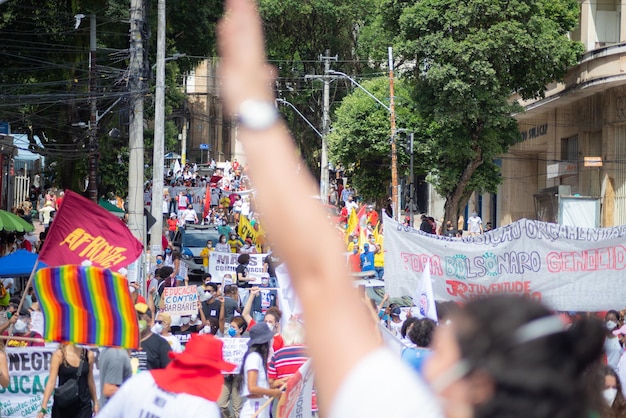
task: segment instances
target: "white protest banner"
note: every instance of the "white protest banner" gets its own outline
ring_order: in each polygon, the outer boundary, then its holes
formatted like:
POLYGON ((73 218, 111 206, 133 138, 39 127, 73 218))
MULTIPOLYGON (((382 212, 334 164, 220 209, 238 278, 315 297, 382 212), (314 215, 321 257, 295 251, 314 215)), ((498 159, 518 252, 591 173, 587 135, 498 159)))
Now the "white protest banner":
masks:
MULTIPOLYGON (((41 407, 45 386, 48 380, 51 358, 57 348, 39 347, 26 347, 24 348, 7 348, 6 352, 8 360, 9 384, 7 388, 0 388, 0 396, 2 400, 0 410, 1 418, 14 417, 25 417, 35 418, 41 407)), ((94 367, 94 376, 98 397, 100 389, 98 368, 94 367)), ((48 405, 49 410, 52 405, 52 397, 48 405)), ((97 360, 98 350, 94 350, 97 360)))
POLYGON ((237 365, 237 368, 230 374, 238 374, 242 363, 243 358, 248 348, 247 344, 250 338, 219 338, 223 343, 223 357, 225 361, 232 363, 237 365))
POLYGON ((312 417, 312 411, 313 372, 311 365, 311 360, 307 360, 294 375, 289 378, 285 391, 278 404, 277 409, 277 414, 278 418, 291 418, 312 417))
POLYGON ((292 319, 300 319, 303 313, 301 305, 291 284, 291 280, 286 266, 284 263, 278 266, 275 269, 276 276, 279 286, 278 292, 279 306, 283 314, 283 318, 292 319))
POLYGON ((393 334, 386 326, 379 322, 378 328, 383 340, 383 342, 399 359, 402 354, 403 350, 407 347, 400 338, 400 337, 393 334))
POLYGON ((600 311, 612 308, 621 308, 626 300, 626 248, 624 241, 626 225, 609 228, 581 228, 524 219, 481 235, 459 239, 433 235, 402 226, 385 216, 385 287, 391 297, 414 294, 419 276, 429 263, 435 299, 445 301, 450 300, 464 302, 474 298, 497 293, 524 294, 541 301, 555 310, 566 311, 600 311))
POLYGON ((193 208, 195 210, 199 217, 201 217, 203 213, 203 204, 206 192, 206 187, 169 187, 171 197, 176 199, 179 195, 179 192, 182 191, 185 195, 189 194, 191 197, 193 208))
POLYGON ((413 296, 414 304, 418 307, 418 311, 415 316, 420 319, 425 318, 429 318, 438 323, 438 318, 437 313, 432 285, 432 281, 430 273, 430 263, 427 262, 417 288, 413 296))
POLYGON ((164 311, 177 316, 185 316, 199 313, 198 312, 198 299, 197 286, 182 286, 178 287, 167 287, 163 289, 162 299, 164 303, 164 311))
MULTIPOLYGON (((237 279, 236 269, 239 264, 237 260, 241 254, 233 253, 224 253, 215 251, 210 254, 209 265, 209 272, 212 277, 212 282, 222 283, 223 274, 230 273, 234 284, 237 279)), ((261 285, 261 277, 268 276, 268 273, 264 272, 263 265, 267 254, 250 254, 250 261, 247 267, 246 266, 248 277, 254 279, 249 282, 250 284, 257 285, 261 285)))

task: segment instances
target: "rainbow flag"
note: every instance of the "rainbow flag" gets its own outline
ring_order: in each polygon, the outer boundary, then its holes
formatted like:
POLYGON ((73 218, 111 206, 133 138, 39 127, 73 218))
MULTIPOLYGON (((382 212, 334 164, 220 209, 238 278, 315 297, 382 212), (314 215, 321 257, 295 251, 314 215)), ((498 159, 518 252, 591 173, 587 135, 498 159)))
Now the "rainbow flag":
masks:
POLYGON ((66 342, 102 346, 112 346, 126 348, 137 348, 139 344, 139 329, 133 302, 131 298, 126 277, 106 269, 69 265, 57 267, 40 269, 33 278, 33 286, 43 314, 45 326, 44 337, 45 341, 66 342))

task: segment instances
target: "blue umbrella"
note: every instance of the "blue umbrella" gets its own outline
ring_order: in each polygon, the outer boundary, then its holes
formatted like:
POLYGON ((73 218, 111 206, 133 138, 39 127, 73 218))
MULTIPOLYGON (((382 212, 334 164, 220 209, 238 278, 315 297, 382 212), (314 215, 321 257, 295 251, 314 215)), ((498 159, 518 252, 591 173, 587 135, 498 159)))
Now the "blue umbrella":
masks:
MULTIPOLYGON (((30 275, 38 258, 38 255, 23 249, 22 249, 0 258, 0 277, 22 277, 30 275)), ((38 269, 47 267, 44 263, 40 262, 37 264, 38 269)))

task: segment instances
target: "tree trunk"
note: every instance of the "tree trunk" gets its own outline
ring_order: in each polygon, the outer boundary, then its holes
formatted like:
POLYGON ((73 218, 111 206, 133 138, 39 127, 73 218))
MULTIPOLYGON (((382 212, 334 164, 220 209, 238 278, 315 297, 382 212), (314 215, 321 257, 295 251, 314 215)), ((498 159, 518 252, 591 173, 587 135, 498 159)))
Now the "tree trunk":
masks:
POLYGON ((482 151, 479 149, 476 155, 466 166, 454 189, 449 192, 446 196, 446 200, 444 206, 444 226, 447 221, 451 221, 453 225, 457 225, 461 210, 469 198, 470 194, 466 193, 465 189, 476 169, 483 163, 482 156, 482 151))

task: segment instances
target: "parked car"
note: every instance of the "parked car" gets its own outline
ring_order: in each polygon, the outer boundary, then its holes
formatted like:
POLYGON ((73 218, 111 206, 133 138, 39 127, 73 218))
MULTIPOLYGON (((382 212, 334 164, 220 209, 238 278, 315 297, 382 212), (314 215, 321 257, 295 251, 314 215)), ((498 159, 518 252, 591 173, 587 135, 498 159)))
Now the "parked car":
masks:
POLYGON ((203 260, 200 256, 200 251, 206 247, 207 240, 212 240, 214 245, 218 243, 219 235, 215 226, 211 225, 197 225, 189 224, 179 228, 174 237, 173 242, 174 247, 180 251, 182 255, 182 261, 186 264, 188 271, 189 282, 200 282, 204 273, 203 264, 203 260))

